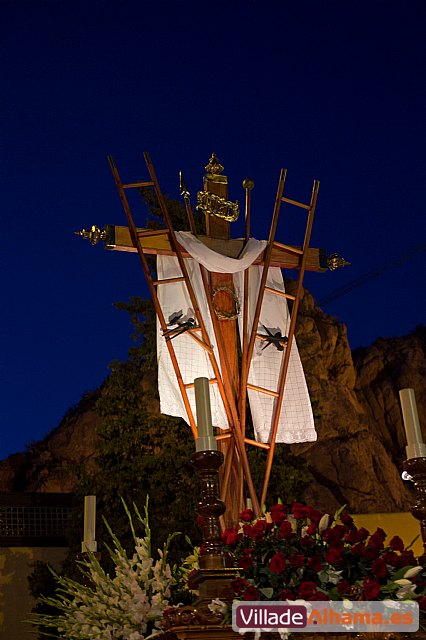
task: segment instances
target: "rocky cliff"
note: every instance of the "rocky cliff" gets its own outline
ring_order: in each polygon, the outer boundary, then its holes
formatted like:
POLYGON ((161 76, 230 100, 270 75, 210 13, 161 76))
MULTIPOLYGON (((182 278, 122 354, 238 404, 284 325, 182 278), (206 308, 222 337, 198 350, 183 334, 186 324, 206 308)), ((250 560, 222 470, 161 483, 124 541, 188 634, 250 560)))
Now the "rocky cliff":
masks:
POLYGON ((75 485, 75 473, 78 466, 83 465, 89 470, 94 464, 94 456, 96 444, 96 432, 101 421, 95 410, 96 401, 99 396, 99 391, 84 396, 77 405, 69 410, 58 427, 53 430, 46 438, 34 444, 25 452, 12 455, 0 462, 0 491, 11 492, 73 492, 75 485))
POLYGON ((300 454, 308 461, 314 481, 307 491, 306 500, 321 509, 330 510, 332 505, 346 504, 353 513, 407 511, 411 502, 410 489, 401 479, 402 463, 405 457, 405 438, 398 393, 401 388, 414 387, 418 406, 420 423, 426 427, 424 409, 426 397, 424 378, 426 367, 426 328, 418 327, 409 336, 394 338, 380 338, 370 347, 351 353, 347 338, 346 327, 317 307, 311 295, 306 290, 298 319, 298 343, 314 408, 319 441, 312 444, 294 445, 294 452, 300 454))
MULTIPOLYGON (((345 327, 316 306, 313 297, 305 290, 299 313, 297 339, 313 404, 318 437, 317 443, 293 445, 293 453, 307 459, 313 480, 305 495, 306 501, 321 509, 330 511, 342 504, 347 504, 353 513, 407 511, 410 503, 410 488, 401 479, 405 440, 398 395, 399 388, 411 387, 415 390, 421 424, 425 425, 426 389, 424 382, 426 367, 426 328, 418 327, 409 336, 394 338, 380 338, 370 347, 351 353, 345 327)), ((96 432, 100 419, 95 410, 97 392, 84 397, 77 407, 69 412, 54 431, 24 453, 13 455, 0 463, 0 491, 73 491, 76 465, 92 465, 96 444, 96 432)))

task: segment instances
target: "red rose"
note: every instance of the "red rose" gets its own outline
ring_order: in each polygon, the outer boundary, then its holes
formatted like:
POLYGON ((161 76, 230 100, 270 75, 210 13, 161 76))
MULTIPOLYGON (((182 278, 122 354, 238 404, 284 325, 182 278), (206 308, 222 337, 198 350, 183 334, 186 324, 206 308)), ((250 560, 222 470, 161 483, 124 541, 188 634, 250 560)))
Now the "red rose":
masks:
POLYGON ((311 521, 312 523, 317 524, 319 523, 321 519, 324 514, 317 510, 311 507, 308 507, 308 517, 311 521))
POLYGON ((292 506, 292 515, 293 515, 295 519, 302 519, 308 517, 309 509, 309 507, 307 507, 301 503, 299 502, 294 502, 292 506))
POLYGON ((280 531, 284 539, 287 540, 292 536, 292 528, 291 524, 288 520, 284 520, 280 526, 280 531))
POLYGON ((414 554, 412 550, 404 550, 399 557, 398 562, 397 568, 401 568, 407 566, 415 566, 417 565, 417 561, 414 556, 414 554))
POLYGON ((351 550, 354 555, 359 557, 363 555, 365 551, 365 546, 362 542, 358 542, 358 543, 352 546, 351 550))
POLYGON ((248 522, 254 519, 254 512, 250 509, 245 509, 244 511, 240 513, 240 520, 245 521, 243 522, 248 522))
POLYGON ((286 506, 281 504, 277 504, 272 507, 270 512, 272 521, 276 524, 281 524, 286 518, 287 511, 287 507, 286 506))
POLYGON ((202 543, 200 546, 200 554, 201 556, 206 555, 206 547, 205 543, 202 543))
POLYGON ((265 520, 259 520, 253 525, 250 536, 254 539, 257 540, 261 539, 265 534, 267 530, 267 524, 265 520))
POLYGON ((348 528, 355 531, 356 529, 353 518, 348 514, 344 513, 340 515, 340 519, 343 524, 348 528))
POLYGON ((277 574, 281 573, 285 570, 286 564, 286 560, 285 555, 281 552, 277 552, 271 559, 269 563, 269 568, 272 572, 277 574))
POLYGON ((351 529, 348 532, 344 537, 345 542, 352 545, 353 544, 356 542, 356 531, 351 529))
POLYGON ((399 551, 401 552, 404 551, 404 543, 402 539, 398 536, 395 536, 390 540, 389 545, 392 551, 399 551))
POLYGON ((198 526, 201 527, 202 527, 204 523, 204 519, 203 516, 198 515, 196 521, 198 526))
POLYGON ((305 558, 304 559, 304 555, 300 554, 292 554, 289 559, 290 565, 294 568, 298 568, 303 567, 305 558))
POLYGON ((253 528, 251 524, 247 524, 243 525, 243 530, 244 534, 251 537, 252 530, 253 528))
POLYGON ((300 538, 300 546, 301 546, 306 549, 310 547, 314 544, 314 539, 309 536, 302 536, 304 537, 300 538))
POLYGON ((360 527, 356 533, 356 540, 359 542, 365 541, 368 537, 370 534, 368 530, 363 527, 360 527))
POLYGON ((248 586, 243 593, 243 599, 246 601, 255 601, 259 600, 260 594, 257 588, 253 586, 248 586))
POLYGON ((318 591, 318 592, 313 593, 311 597, 308 599, 311 601, 327 601, 330 599, 328 595, 326 593, 318 591))
POLYGON ((238 577, 232 581, 231 585, 236 595, 239 596, 248 585, 249 583, 244 579, 240 577, 238 577))
POLYGON ((193 582, 193 578, 198 574, 198 570, 197 569, 193 569, 188 575, 187 581, 187 585, 189 589, 193 590, 197 590, 198 589, 198 585, 197 585, 193 582))
MULTIPOLYGON (((293 592, 289 589, 286 589, 282 590, 279 596, 279 600, 281 601, 290 600, 295 600, 295 596, 293 592)), ((426 596, 425 599, 426 601, 426 596)))
POLYGON ((248 555, 244 555, 239 558, 238 562, 238 566, 242 568, 243 569, 249 569, 253 564, 253 560, 252 556, 248 555))
POLYGON ((383 541, 381 536, 376 534, 371 535, 371 536, 368 542, 368 547, 371 549, 378 550, 382 550, 384 547, 383 541))
POLYGON ((322 563, 319 557, 315 556, 308 559, 308 567, 317 572, 321 571, 322 567, 322 563))
POLYGON ((372 567, 372 573, 378 578, 383 578, 387 576, 388 574, 388 570, 386 564, 386 563, 383 558, 378 558, 373 562, 372 567))
POLYGON ((367 546, 363 552, 363 556, 369 561, 373 561, 379 557, 380 555, 381 549, 368 546, 367 546))
POLYGON ((307 600, 311 598, 313 594, 317 592, 317 586, 314 582, 310 581, 303 581, 299 586, 299 595, 302 599, 306 599, 307 600))
POLYGON ((306 531, 308 533, 306 534, 314 535, 316 531, 317 525, 315 522, 311 522, 306 531))
POLYGON ((399 557, 397 553, 394 551, 388 551, 382 556, 385 563, 391 565, 395 568, 397 566, 399 561, 399 557))
POLYGON ((340 595, 348 594, 350 593, 351 587, 350 583, 346 580, 341 580, 337 585, 337 589, 340 595))
POLYGON ((364 578, 363 589, 363 595, 366 600, 376 600, 380 593, 380 584, 375 580, 374 580, 368 576, 364 578))
POLYGON ((346 533, 345 527, 341 525, 335 525, 334 527, 330 527, 326 529, 322 532, 322 537, 328 544, 333 545, 340 541, 346 533))
POLYGON ((341 558, 342 549, 337 547, 330 547, 325 554, 325 558, 327 562, 333 565, 338 565, 342 563, 343 561, 342 556, 341 558))
POLYGON ((379 527, 374 533, 373 535, 377 538, 384 542, 386 538, 386 534, 384 530, 383 529, 379 527))
POLYGON ((223 544, 233 546, 231 545, 236 545, 238 542, 238 534, 237 529, 234 527, 229 529, 225 529, 221 535, 221 537, 223 544))

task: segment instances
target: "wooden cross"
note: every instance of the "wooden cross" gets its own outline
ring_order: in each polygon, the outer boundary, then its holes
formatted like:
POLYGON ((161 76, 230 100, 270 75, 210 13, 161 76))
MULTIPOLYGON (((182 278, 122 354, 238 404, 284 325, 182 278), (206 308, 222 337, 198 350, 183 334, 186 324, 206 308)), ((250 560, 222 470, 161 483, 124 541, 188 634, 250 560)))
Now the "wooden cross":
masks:
MULTIPOLYGON (((249 344, 243 337, 242 354, 242 371, 239 370, 238 343, 234 289, 232 273, 210 273, 202 266, 201 271, 210 306, 214 311, 211 315, 217 341, 222 375, 222 391, 234 408, 228 433, 220 431, 217 438, 225 455, 225 462, 222 472, 223 499, 226 505, 225 522, 227 526, 238 523, 238 513, 244 508, 244 483, 246 479, 254 504, 255 512, 259 513, 259 503, 253 487, 243 442, 250 442, 269 449, 267 469, 262 497, 264 502, 275 442, 265 445, 245 439, 245 415, 248 368, 254 342, 264 290, 268 289, 263 282, 255 315, 249 344)), ((158 314, 159 310, 155 287, 146 264, 144 254, 177 256, 183 269, 182 258, 189 256, 175 239, 170 220, 149 156, 144 154, 152 181, 122 184, 112 158, 110 163, 129 223, 129 227, 108 225, 102 235, 99 229, 92 227, 92 231, 79 233, 94 242, 101 236, 109 250, 139 253, 158 314), (163 230, 136 229, 125 192, 129 188, 140 188, 153 185, 157 193, 168 228, 163 230)), ((315 182, 311 202, 307 205, 282 197, 285 177, 285 173, 282 169, 280 178, 268 246, 253 264, 299 269, 299 277, 295 297, 269 290, 293 299, 293 315, 297 315, 297 308, 301 293, 303 271, 327 271, 327 259, 325 251, 308 247, 319 182, 315 182), (303 247, 296 247, 276 242, 274 238, 281 200, 299 207, 308 211, 308 224, 303 247)), ((227 219, 217 216, 208 201, 219 202, 222 209, 233 208, 233 203, 228 203, 227 178, 222 175, 223 168, 214 153, 207 166, 204 181, 204 191, 199 194, 200 207, 206 212, 206 235, 198 237, 204 244, 218 253, 234 258, 239 256, 249 236, 250 198, 251 181, 245 181, 246 195, 246 239, 234 239, 230 238, 230 225, 227 219)), ((191 229, 194 234, 195 229, 188 193, 185 198, 191 229)), ((286 370, 280 391, 277 395, 278 415, 282 400, 286 370)), ((289 328, 289 352, 294 331, 295 317, 289 328)), ((181 391, 186 386, 180 380, 181 391)), ((245 312, 248 306, 246 299, 245 312)))

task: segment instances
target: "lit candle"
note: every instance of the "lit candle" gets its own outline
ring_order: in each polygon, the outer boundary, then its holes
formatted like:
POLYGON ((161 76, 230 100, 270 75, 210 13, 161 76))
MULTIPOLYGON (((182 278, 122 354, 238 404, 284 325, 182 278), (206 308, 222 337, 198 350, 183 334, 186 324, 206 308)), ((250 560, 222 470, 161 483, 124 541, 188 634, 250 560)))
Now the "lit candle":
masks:
POLYGON ((406 453, 407 459, 411 459, 419 457, 426 457, 426 446, 423 440, 416 405, 414 390, 410 388, 399 390, 403 418, 407 442, 406 453))
POLYGON ((84 497, 84 530, 82 546, 82 552, 92 551, 93 552, 97 552, 97 543, 95 539, 96 515, 96 496, 92 495, 84 497))
POLYGON ((211 417, 210 392, 209 383, 209 379, 200 377, 194 380, 198 436, 196 443, 196 451, 200 451, 217 450, 217 444, 213 432, 211 417))

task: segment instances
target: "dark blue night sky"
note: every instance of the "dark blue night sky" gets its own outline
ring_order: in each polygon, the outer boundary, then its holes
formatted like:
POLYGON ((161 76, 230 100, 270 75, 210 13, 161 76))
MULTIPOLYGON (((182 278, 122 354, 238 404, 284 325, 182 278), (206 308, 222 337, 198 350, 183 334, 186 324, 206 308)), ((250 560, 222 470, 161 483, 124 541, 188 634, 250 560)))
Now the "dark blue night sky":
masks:
MULTIPOLYGON (((370 345, 375 338, 404 335, 425 321, 424 269, 425 249, 426 47, 425 42, 426 6, 421 0, 338 2, 244 0, 214 3, 145 1, 0 0, 1 161, 1 424, 0 459, 47 434, 84 392, 97 388, 108 373, 108 362, 126 357, 131 331, 128 317, 114 308, 113 302, 148 293, 136 255, 107 252, 82 241, 72 233, 91 224, 126 223, 105 156, 113 154, 125 182, 147 177, 142 151, 149 150, 164 192, 179 198, 178 170, 182 169, 192 194, 201 188, 204 167, 213 150, 217 153, 230 180, 230 198, 243 200, 242 179, 250 176, 257 183, 252 194, 253 236, 267 238, 280 167, 288 167, 286 194, 308 202, 313 179, 322 181, 311 245, 342 253, 353 265, 337 273, 312 274, 304 281, 317 300, 372 270, 411 256, 323 308, 347 326, 351 348, 370 345)), ((297 245, 301 241, 297 210, 283 209, 276 239, 297 245)))

